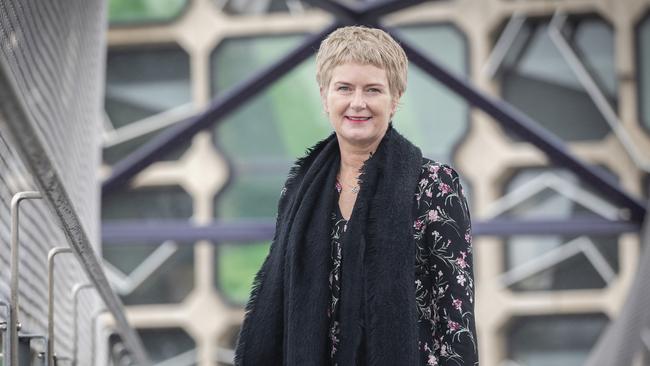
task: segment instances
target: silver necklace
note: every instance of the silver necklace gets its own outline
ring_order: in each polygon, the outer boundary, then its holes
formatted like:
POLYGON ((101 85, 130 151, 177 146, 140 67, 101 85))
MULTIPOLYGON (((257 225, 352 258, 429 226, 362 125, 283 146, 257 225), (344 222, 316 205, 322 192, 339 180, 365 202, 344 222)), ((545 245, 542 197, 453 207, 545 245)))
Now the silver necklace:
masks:
MULTIPOLYGON (((350 191, 355 194, 357 194, 360 190, 360 186, 358 185, 351 185, 344 182, 342 183, 349 187, 350 187, 350 191)), ((341 180, 337 177, 337 181, 341 184, 341 180)))

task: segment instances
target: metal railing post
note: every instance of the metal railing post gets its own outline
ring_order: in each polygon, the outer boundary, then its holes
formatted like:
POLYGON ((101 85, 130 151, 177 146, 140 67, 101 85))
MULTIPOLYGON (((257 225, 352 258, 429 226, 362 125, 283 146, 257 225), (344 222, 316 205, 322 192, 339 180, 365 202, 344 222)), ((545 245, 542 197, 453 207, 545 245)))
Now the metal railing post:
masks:
POLYGON ((49 361, 50 365, 55 365, 54 342, 54 266, 55 262, 54 261, 57 255, 63 253, 73 253, 70 247, 57 247, 51 249, 48 254, 48 342, 47 342, 49 361))
POLYGON ((34 191, 17 192, 12 198, 11 203, 11 265, 10 293, 9 326, 8 338, 9 346, 9 365, 18 366, 18 331, 20 328, 20 323, 18 322, 19 308, 19 295, 18 291, 19 279, 19 208, 21 200, 32 199, 42 199, 40 192, 34 191))

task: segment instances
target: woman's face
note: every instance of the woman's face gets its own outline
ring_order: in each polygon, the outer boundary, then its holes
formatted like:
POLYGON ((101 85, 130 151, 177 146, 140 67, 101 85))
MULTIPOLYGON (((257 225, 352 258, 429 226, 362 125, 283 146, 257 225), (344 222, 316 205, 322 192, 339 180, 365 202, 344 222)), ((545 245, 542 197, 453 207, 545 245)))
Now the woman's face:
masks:
POLYGON ((326 90, 321 89, 321 94, 323 106, 340 142, 355 146, 362 147, 376 146, 384 135, 399 100, 391 95, 385 70, 371 65, 363 65, 355 63, 347 63, 337 66, 332 70, 331 79, 326 90))

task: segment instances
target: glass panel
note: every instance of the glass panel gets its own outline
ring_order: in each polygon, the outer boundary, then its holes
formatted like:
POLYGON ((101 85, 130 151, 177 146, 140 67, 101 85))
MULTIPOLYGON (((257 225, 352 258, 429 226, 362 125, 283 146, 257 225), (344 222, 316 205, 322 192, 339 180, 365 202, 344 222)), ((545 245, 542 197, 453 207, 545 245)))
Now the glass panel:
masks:
MULTIPOLYGON (((104 242, 103 249, 103 258, 120 272, 122 286, 116 286, 116 291, 127 305, 178 303, 183 301, 194 287, 194 262, 193 245, 186 243, 179 243, 172 247, 169 242, 162 248, 160 243, 112 243, 108 245, 104 242)), ((106 270, 112 272, 110 267, 106 270)))
POLYGON ((606 316, 601 314, 587 314, 583 315, 564 315, 516 317, 508 329, 508 358, 520 365, 533 366, 582 365, 600 335, 604 330, 608 320, 606 316))
POLYGON ((248 299, 251 288, 255 275, 261 266, 269 251, 269 245, 266 241, 261 243, 229 244, 225 243, 218 246, 218 251, 215 263, 217 263, 217 270, 215 273, 215 282, 225 297, 231 302, 244 304, 248 299))
POLYGON ((110 24, 156 22, 167 21, 171 20, 180 15, 187 3, 187 0, 112 0, 108 1, 109 19, 110 24))
MULTIPOLYGON (((156 251, 161 243, 133 242, 135 243, 103 243, 103 257, 118 270, 121 272, 122 282, 127 281, 124 286, 116 288, 125 304, 177 303, 182 301, 194 287, 194 269, 193 246, 186 243, 179 243, 176 248, 168 253, 169 247, 156 251), (151 263, 161 263, 150 268, 151 263), (147 274, 142 278, 143 273, 147 274)), ((181 187, 174 186, 166 187, 149 187, 113 193, 103 198, 102 215, 103 221, 113 220, 140 219, 186 219, 191 217, 193 212, 192 199, 181 187)))
MULTIPOLYGON (((189 70, 189 55, 176 45, 169 45, 164 47, 129 49, 109 49, 107 56, 107 66, 105 108, 109 119, 115 129, 191 102, 191 94, 189 70)), ((137 137, 118 145, 105 149, 104 156, 104 161, 110 164, 114 163, 134 150, 160 131, 137 137)), ((191 142, 187 142, 178 147, 172 152, 164 156, 162 160, 177 160, 187 148, 191 142)))
POLYGON ((289 12, 292 14, 300 14, 310 7, 309 5, 302 1, 298 0, 249 0, 245 1, 239 0, 215 0, 216 5, 226 13, 234 15, 253 14, 275 13, 278 12, 289 12))
MULTIPOLYGON (((548 21, 533 21, 528 39, 523 48, 519 47, 512 47, 508 60, 516 59, 513 64, 505 63, 502 77, 502 96, 509 102, 526 113, 539 123, 564 140, 573 141, 601 139, 609 133, 610 129, 607 123, 562 56, 548 34, 548 21), (512 53, 518 54, 513 57, 512 53)), ((613 50, 613 30, 602 19, 586 18, 579 20, 571 20, 566 29, 565 35, 593 76, 597 80, 615 108, 617 101, 617 89, 613 50)))
POLYGON ((643 20, 637 29, 638 45, 638 75, 639 95, 640 117, 645 128, 650 132, 650 14, 643 19, 643 20))
MULTIPOLYGON (((274 217, 280 192, 290 166, 296 157, 303 154, 306 148, 328 135, 331 129, 321 110, 319 93, 313 74, 314 62, 312 58, 299 66, 251 101, 240 108, 215 127, 214 139, 218 149, 223 150, 233 164, 233 178, 227 188, 216 197, 215 215, 219 217, 274 217), (287 105, 287 101, 301 101, 287 105)), ((220 93, 265 67, 299 44, 304 36, 293 36, 246 38, 225 40, 212 55, 213 76, 212 81, 212 92, 220 93)))
MULTIPOLYGON (((443 85, 425 73, 412 63, 409 68, 407 91, 401 100, 401 106, 395 117, 395 127, 415 144, 421 148, 424 156, 447 163, 453 163, 453 150, 467 131, 469 112, 467 103, 443 85)), ((462 76, 467 75, 467 58, 466 41, 463 35, 454 27, 447 25, 425 25, 398 28, 405 39, 425 54, 439 62, 453 72, 462 76), (444 48, 444 52, 438 51, 444 48)))
POLYGON ((191 196, 179 186, 159 186, 154 187, 146 187, 124 191, 116 192, 102 198, 102 220, 131 219, 142 219, 153 218, 160 219, 173 218, 177 219, 184 218, 190 218, 193 213, 193 204, 191 196))
MULTIPOLYGON (((607 286, 606 275, 618 272, 618 240, 616 236, 519 235, 506 238, 506 266, 508 271, 534 262, 541 257, 554 252, 558 257, 554 264, 550 265, 513 284, 510 288, 515 291, 535 291, 602 288, 607 286), (606 268, 597 267, 593 261, 593 255, 602 256, 606 263, 606 268)), ((519 197, 515 206, 503 213, 501 217, 509 217, 522 220, 566 219, 593 216, 597 217, 618 210, 613 206, 609 207, 607 202, 580 198, 574 192, 586 192, 587 197, 596 194, 579 183, 576 177, 569 172, 557 169, 544 169, 530 168, 519 171, 506 185, 506 193, 518 192, 519 197)))
POLYGON ((153 328, 149 329, 138 329, 138 332, 142 339, 144 346, 148 353, 152 362, 157 363, 174 358, 176 362, 168 361, 169 364, 180 365, 197 365, 196 361, 197 357, 195 348, 196 346, 195 342, 182 328, 153 328))

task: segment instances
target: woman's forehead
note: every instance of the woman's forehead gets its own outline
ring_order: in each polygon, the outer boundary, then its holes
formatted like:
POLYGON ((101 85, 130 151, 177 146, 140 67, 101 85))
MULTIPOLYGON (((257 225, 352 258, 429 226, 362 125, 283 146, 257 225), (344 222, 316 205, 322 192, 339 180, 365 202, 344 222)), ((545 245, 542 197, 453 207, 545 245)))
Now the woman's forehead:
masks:
POLYGON ((368 84, 387 85, 388 81, 386 71, 379 67, 370 64, 348 63, 344 63, 333 68, 331 76, 331 83, 359 83, 368 84))

